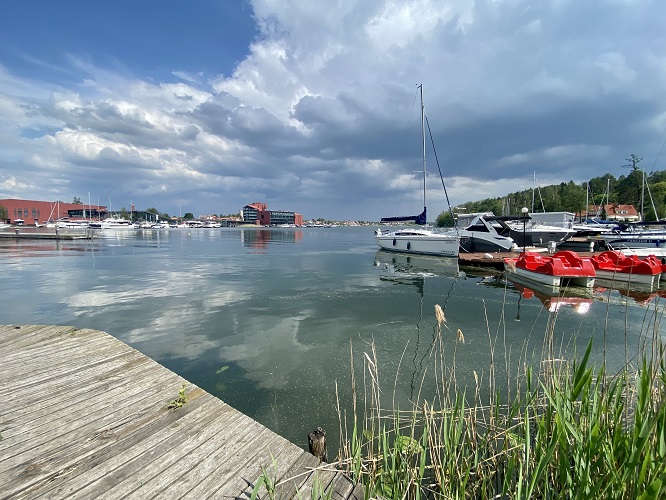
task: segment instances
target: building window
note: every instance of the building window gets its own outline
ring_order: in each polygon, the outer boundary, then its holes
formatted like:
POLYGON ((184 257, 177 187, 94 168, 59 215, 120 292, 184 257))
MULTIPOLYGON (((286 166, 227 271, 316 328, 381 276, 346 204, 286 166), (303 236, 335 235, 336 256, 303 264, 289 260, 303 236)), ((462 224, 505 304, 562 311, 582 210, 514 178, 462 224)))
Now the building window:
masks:
POLYGON ((36 217, 37 217, 37 211, 36 209, 32 209, 32 214, 33 218, 36 217))

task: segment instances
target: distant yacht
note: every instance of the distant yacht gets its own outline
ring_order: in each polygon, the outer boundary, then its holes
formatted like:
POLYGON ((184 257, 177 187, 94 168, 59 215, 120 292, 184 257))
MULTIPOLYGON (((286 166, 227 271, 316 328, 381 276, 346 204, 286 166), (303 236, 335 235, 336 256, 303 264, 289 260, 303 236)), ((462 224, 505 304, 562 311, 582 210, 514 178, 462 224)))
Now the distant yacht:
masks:
POLYGON ((93 221, 89 223, 89 227, 93 229, 134 229, 134 226, 129 220, 121 218, 107 218, 100 221, 93 221))

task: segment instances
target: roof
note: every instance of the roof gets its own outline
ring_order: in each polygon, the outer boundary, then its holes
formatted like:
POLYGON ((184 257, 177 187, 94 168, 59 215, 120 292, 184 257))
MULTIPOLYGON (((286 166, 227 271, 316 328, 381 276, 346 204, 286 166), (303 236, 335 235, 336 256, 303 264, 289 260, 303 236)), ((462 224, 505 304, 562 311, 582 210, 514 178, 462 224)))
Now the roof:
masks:
POLYGON ((638 213, 636 209, 633 205, 611 204, 604 204, 603 208, 607 216, 630 217, 638 217, 638 213))

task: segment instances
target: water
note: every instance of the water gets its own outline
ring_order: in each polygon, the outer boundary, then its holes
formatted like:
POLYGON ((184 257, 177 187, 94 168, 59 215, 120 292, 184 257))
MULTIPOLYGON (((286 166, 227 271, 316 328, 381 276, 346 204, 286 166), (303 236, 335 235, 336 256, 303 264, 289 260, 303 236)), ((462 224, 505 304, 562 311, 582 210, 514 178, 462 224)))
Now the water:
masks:
MULTIPOLYGON (((243 229, 239 228, 110 232, 91 241, 0 240, 0 265, 2 269, 1 324, 57 324, 105 330, 295 443, 307 448, 307 432, 320 425, 327 430, 329 446, 334 453, 338 439, 335 386, 337 380, 342 408, 351 413, 351 348, 354 353, 354 369, 361 398, 363 379, 363 352, 371 353, 371 341, 375 342, 380 368, 380 383, 387 401, 396 400, 403 408, 416 397, 423 373, 433 369, 431 359, 436 303, 444 309, 448 324, 444 331, 449 357, 455 346, 456 378, 461 386, 471 387, 475 376, 487 379, 492 342, 495 346, 495 361, 501 371, 506 356, 513 367, 525 359, 539 359, 545 332, 550 325, 557 350, 584 349, 590 338, 594 338, 593 362, 599 363, 605 354, 612 368, 619 368, 653 330, 663 336, 661 321, 665 303, 660 290, 635 294, 600 288, 588 295, 568 298, 556 311, 558 299, 520 288, 489 272, 458 269, 455 261, 378 252, 370 228, 243 229), (453 344, 458 328, 463 332, 465 344, 453 344)), ((426 382, 422 395, 431 400, 434 388, 426 382)))

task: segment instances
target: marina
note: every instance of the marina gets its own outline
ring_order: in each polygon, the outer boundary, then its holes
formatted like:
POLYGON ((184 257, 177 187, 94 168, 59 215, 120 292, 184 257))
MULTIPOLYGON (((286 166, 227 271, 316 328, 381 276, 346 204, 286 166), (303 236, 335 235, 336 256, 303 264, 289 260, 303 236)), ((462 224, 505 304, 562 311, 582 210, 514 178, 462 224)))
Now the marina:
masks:
POLYGON ((263 470, 271 471, 278 485, 279 498, 311 497, 314 485, 336 498, 363 498, 362 492, 343 474, 330 467, 320 466, 318 459, 205 391, 104 332, 63 326, 0 325, 0 391, 9 396, 0 410, 0 498, 240 498, 249 498, 263 470))
MULTIPOLYGON (((609 370, 626 364, 625 348, 629 357, 650 329, 661 333, 665 288, 661 285, 644 290, 624 289, 616 283, 602 283, 582 292, 563 287, 545 295, 532 284, 514 285, 497 266, 512 253, 460 254, 459 259, 386 252, 377 248, 371 227, 297 228, 252 228, 179 229, 103 231, 91 240, 0 240, 4 292, 1 325, 60 325, 105 332, 306 451, 306 433, 319 425, 327 431, 329 458, 332 462, 353 418, 352 368, 360 379, 364 355, 375 342, 387 397, 404 406, 413 400, 420 372, 433 369, 429 356, 435 305, 441 306, 451 329, 464 331, 465 343, 457 347, 459 387, 474 387, 474 371, 491 364, 489 341, 502 328, 507 352, 524 352, 538 359, 551 314, 558 314, 552 333, 564 356, 580 342, 594 341, 590 362, 600 362, 606 354, 609 370), (570 298, 584 294, 582 302, 570 298)), ((524 362, 515 355, 501 367, 513 371, 524 362)), ((436 389, 426 384, 420 389, 426 398, 436 389)), ((176 397, 180 384, 170 388, 169 402, 176 397)))

